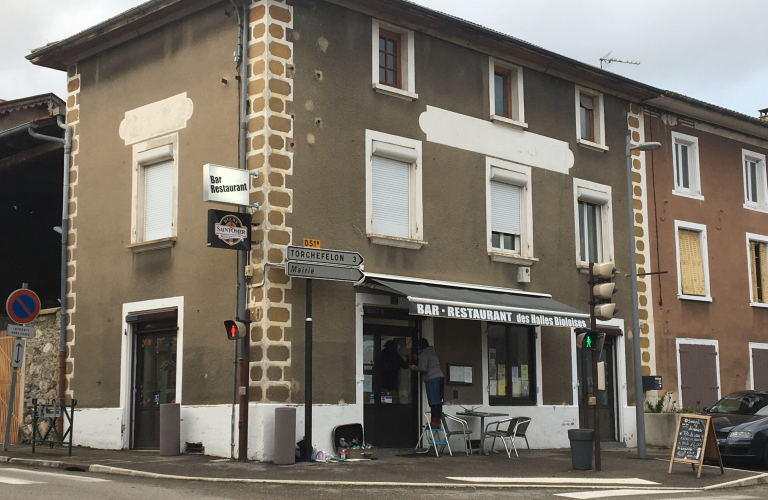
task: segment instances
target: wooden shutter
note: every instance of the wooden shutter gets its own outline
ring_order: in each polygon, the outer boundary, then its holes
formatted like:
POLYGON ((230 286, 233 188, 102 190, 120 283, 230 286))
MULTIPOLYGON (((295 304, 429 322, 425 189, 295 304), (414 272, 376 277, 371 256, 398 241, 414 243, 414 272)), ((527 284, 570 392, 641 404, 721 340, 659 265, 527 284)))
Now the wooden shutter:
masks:
POLYGON ((682 293, 688 295, 706 296, 706 288, 700 244, 700 236, 699 232, 685 229, 679 229, 678 237, 679 243, 680 277, 682 293))
POLYGON ((699 410, 712 405, 719 399, 719 388, 717 382, 717 354, 715 346, 711 345, 685 344, 680 343, 679 348, 681 386, 680 390, 681 406, 693 408, 699 410))
POLYGON ((759 278, 761 283, 762 297, 762 302, 768 302, 768 288, 766 288, 768 285, 768 269, 766 269, 767 260, 766 259, 766 243, 756 243, 759 249, 760 269, 760 274, 761 274, 759 278))
POLYGON ((404 238, 411 238, 410 209, 410 173, 411 165, 405 162, 373 155, 372 160, 372 199, 371 228, 373 233, 404 238))
POLYGON ((521 234, 520 208, 521 200, 521 187, 501 182, 491 181, 491 231, 517 235, 521 234))
POLYGON ((763 391, 768 391, 768 349, 752 349, 752 362, 753 382, 754 390, 763 391))
POLYGON ((149 241, 171 237, 173 226, 173 161, 169 161, 144 167, 144 241, 149 241))
POLYGON ((751 277, 750 275, 751 283, 751 296, 752 302, 758 302, 758 295, 757 291, 758 287, 757 275, 756 248, 757 243, 753 241, 749 241, 749 251, 750 265, 751 277))

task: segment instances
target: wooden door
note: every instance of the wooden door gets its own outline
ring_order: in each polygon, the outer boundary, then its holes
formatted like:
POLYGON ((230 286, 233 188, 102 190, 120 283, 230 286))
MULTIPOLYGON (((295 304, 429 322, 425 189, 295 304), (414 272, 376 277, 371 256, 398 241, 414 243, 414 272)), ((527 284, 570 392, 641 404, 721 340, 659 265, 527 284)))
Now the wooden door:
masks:
MULTIPOLYGON (((6 414, 9 400, 12 368, 10 368, 10 362, 14 338, 7 336, 5 331, 0 331, 0 433, 4 433, 6 414)), ((10 429, 10 444, 18 444, 19 422, 19 416, 21 396, 21 369, 17 375, 17 381, 14 399, 14 407, 10 429)), ((0 434, 0 443, 2 440, 2 434, 0 434)))

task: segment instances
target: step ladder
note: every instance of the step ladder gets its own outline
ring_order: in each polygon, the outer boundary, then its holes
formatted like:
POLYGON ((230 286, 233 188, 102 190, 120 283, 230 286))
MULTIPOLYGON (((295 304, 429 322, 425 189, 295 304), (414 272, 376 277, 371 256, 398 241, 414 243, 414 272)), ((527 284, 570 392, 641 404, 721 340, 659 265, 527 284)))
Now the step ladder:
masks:
POLYGON ((414 449, 415 454, 427 454, 431 448, 434 447, 436 457, 439 457, 439 453, 444 451, 447 446, 449 454, 452 458, 452 453, 448 439, 444 428, 432 428, 430 421, 431 419, 428 412, 426 412, 421 415, 423 415, 424 421, 419 438, 414 449), (425 438, 427 447, 425 448, 419 448, 425 438))

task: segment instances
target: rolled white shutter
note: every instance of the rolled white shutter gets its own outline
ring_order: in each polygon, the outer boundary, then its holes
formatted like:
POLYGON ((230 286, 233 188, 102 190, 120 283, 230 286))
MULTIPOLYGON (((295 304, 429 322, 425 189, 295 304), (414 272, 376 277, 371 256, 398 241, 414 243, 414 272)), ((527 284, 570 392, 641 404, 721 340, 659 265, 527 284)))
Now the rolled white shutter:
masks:
POLYGON ((376 156, 372 156, 372 218, 371 225, 372 233, 405 238, 411 238, 410 225, 410 164, 402 161, 376 156))
POLYGON ((510 234, 521 235, 520 211, 521 193, 521 187, 501 182, 491 181, 491 227, 493 232, 499 232, 510 234))
POLYGON ((173 162, 165 162, 144 167, 144 186, 145 190, 144 197, 144 242, 164 238, 172 237, 173 209, 173 162))

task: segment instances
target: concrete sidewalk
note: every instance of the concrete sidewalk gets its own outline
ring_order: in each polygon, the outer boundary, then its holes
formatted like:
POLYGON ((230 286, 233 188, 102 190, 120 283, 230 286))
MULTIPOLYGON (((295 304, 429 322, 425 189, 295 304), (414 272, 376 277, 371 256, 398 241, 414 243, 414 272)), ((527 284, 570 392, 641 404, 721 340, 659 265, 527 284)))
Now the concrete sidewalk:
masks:
POLYGON ((456 453, 452 456, 416 455, 409 451, 370 461, 335 463, 299 463, 289 466, 280 466, 269 463, 250 462, 246 464, 204 455, 183 455, 176 457, 162 457, 156 452, 99 450, 87 448, 73 448, 73 457, 68 457, 64 448, 39 448, 33 455, 29 446, 13 445, 8 452, 0 453, 0 463, 81 470, 93 472, 189 480, 280 484, 408 486, 435 487, 509 488, 536 487, 577 489, 582 488, 631 489, 710 489, 768 483, 768 475, 764 471, 727 469, 723 476, 716 467, 705 467, 699 480, 688 464, 675 464, 672 475, 668 474, 670 450, 649 449, 649 460, 637 460, 635 450, 619 449, 603 449, 603 472, 572 470, 569 450, 537 450, 521 452, 520 457, 510 459, 504 453, 483 457, 456 453))

